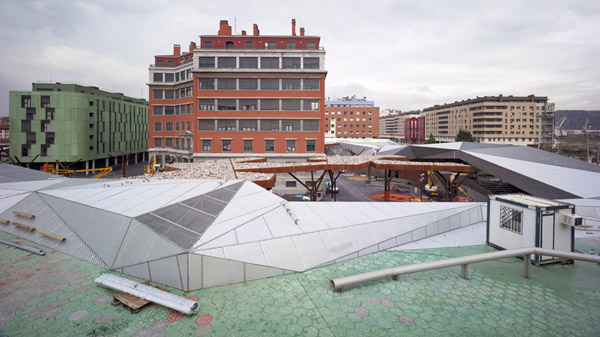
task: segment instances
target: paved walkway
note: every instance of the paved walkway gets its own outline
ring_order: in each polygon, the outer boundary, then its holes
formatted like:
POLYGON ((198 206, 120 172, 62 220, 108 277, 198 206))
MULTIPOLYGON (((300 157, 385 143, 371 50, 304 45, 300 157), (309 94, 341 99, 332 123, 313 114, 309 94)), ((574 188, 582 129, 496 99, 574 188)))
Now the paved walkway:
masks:
MULTIPOLYGON (((185 316, 154 304, 135 314, 120 306, 111 306, 113 291, 95 285, 93 280, 107 270, 42 247, 47 256, 39 256, 0 244, 0 336, 290 336, 493 336, 508 335, 531 336, 597 336, 600 331, 600 266, 579 261, 574 265, 551 265, 539 268, 532 267, 532 280, 522 278, 523 263, 515 258, 471 265, 469 269, 470 280, 460 279, 458 267, 403 276, 399 281, 376 282, 340 293, 333 293, 328 287, 328 281, 332 278, 388 267, 490 251, 486 246, 430 249, 398 252, 383 252, 306 272, 239 284, 183 293, 179 290, 169 289, 174 293, 199 300, 200 310, 197 315, 185 316)), ((0 239, 34 245, 0 231, 0 239)))

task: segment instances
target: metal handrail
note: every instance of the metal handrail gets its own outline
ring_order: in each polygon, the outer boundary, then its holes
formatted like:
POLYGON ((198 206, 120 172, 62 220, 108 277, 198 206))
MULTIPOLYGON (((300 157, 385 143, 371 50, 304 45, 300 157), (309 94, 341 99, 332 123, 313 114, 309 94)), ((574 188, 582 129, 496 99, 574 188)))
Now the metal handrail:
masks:
POLYGON ((467 264, 488 261, 498 259, 512 257, 523 256, 525 265, 524 270, 524 277, 531 278, 530 270, 531 258, 531 254, 543 255, 590 262, 600 263, 600 256, 594 256, 578 253, 559 251, 533 247, 484 253, 442 260, 389 268, 335 279, 330 280, 330 286, 333 291, 342 291, 344 288, 354 286, 363 283, 390 277, 397 280, 397 276, 412 273, 456 266, 461 265, 461 277, 467 279, 467 264))

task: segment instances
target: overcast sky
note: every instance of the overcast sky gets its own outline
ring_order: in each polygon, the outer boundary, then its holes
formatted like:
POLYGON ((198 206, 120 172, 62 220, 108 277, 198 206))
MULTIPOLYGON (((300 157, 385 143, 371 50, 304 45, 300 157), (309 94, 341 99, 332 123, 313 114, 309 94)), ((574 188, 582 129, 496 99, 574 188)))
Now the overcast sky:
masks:
POLYGON ((1 0, 0 5, 0 45, 2 49, 0 72, 0 115, 8 115, 8 91, 13 90, 31 90, 31 83, 39 81, 75 82, 148 99, 148 67, 154 55, 171 53, 173 44, 180 44, 186 51, 190 41, 199 42, 199 34, 217 34, 219 20, 229 20, 234 30, 251 32, 253 23, 257 23, 263 35, 291 34, 291 19, 295 17, 298 27, 305 27, 307 35, 319 35, 326 52, 326 97, 365 96, 381 107, 407 111, 484 95, 530 95, 548 96, 558 109, 575 109, 600 110, 600 1, 507 0, 495 1, 430 1, 422 0, 400 1, 311 1, 247 1, 151 0, 53 1, 1 0))

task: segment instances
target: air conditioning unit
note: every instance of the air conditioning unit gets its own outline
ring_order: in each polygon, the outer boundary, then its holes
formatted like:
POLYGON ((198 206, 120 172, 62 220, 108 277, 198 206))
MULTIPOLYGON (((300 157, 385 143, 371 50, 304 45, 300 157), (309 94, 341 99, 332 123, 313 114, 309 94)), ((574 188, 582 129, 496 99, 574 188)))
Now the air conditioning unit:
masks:
POLYGON ((560 213, 560 221, 562 224, 574 227, 581 226, 583 223, 583 218, 582 216, 566 213, 560 213))

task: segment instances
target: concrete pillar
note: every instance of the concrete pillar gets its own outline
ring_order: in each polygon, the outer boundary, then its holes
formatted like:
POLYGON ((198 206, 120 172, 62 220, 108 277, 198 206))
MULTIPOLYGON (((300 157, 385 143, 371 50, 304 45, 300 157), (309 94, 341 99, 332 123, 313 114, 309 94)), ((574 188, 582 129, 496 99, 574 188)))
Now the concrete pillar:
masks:
POLYGON ((138 162, 138 155, 140 154, 136 153, 134 156, 134 164, 137 164, 138 162))
MULTIPOLYGON (((88 170, 89 168, 89 161, 86 161, 85 164, 85 169, 88 170)), ((89 175, 89 172, 86 172, 85 174, 86 176, 89 175)))
POLYGON ((109 163, 109 159, 108 156, 105 160, 105 167, 109 167, 110 166, 109 163))
POLYGON ((95 161, 96 160, 92 160, 92 169, 95 169, 96 168, 95 161))

